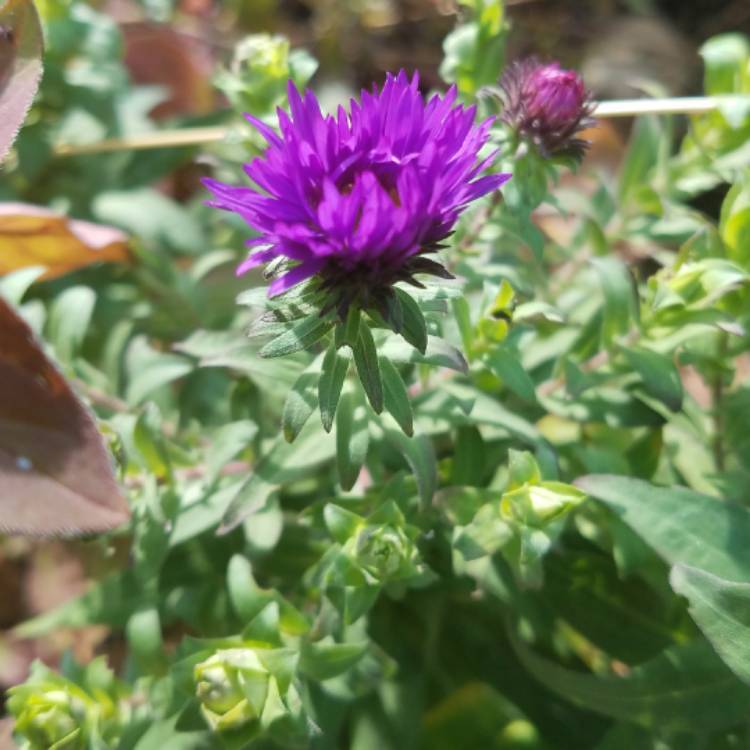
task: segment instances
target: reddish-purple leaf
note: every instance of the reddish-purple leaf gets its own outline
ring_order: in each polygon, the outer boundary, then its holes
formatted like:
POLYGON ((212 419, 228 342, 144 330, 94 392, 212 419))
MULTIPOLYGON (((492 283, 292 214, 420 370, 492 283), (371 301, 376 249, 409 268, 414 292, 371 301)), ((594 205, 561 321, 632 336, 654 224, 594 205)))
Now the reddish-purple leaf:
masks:
POLYGON ((6 302, 0 300, 0 532, 35 535, 70 535, 107 531, 127 521, 129 516, 128 506, 115 481, 110 457, 92 416, 76 396, 60 373, 44 354, 28 326, 6 302))
POLYGON ((39 17, 32 0, 0 0, 0 161, 4 158, 24 120, 38 87, 42 71, 43 36, 39 17))

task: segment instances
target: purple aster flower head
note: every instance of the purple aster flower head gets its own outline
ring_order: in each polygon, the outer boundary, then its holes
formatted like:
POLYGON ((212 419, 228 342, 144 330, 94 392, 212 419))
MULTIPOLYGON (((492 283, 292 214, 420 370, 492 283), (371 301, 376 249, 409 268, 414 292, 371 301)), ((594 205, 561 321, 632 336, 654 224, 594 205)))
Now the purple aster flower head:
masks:
POLYGON ((531 140, 545 157, 564 153, 580 159, 589 143, 574 136, 580 131, 594 125, 592 98, 579 74, 574 71, 561 68, 558 62, 543 64, 534 58, 512 63, 506 70, 500 82, 505 102, 502 119, 522 137, 531 140))
POLYGON ((481 174, 494 160, 494 154, 480 161, 477 156, 488 140, 491 119, 476 125, 476 108, 456 106, 456 88, 425 102, 419 91, 417 73, 410 80, 404 72, 388 76, 382 90, 363 91, 359 101, 351 100, 349 113, 340 106, 335 116, 324 116, 311 90, 302 95, 289 83, 290 115, 278 109, 279 134, 252 116, 247 118, 269 142, 265 154, 244 167, 255 187, 230 186, 210 179, 204 182, 214 195, 211 205, 238 213, 260 236, 249 243, 256 248, 238 269, 238 274, 268 262, 275 275, 268 296, 279 295, 307 280, 321 296, 323 311, 336 308, 343 318, 351 304, 364 309, 385 310, 395 282, 404 281, 421 287, 417 274, 451 277, 444 267, 429 256, 449 235, 466 205, 501 186, 510 176, 505 174, 481 174))

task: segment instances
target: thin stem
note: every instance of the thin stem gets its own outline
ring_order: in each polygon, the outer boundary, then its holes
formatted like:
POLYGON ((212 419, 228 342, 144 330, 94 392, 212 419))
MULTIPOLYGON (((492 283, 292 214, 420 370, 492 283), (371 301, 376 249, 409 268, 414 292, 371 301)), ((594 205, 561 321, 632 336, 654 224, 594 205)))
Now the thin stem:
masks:
POLYGON ((723 472, 725 468, 724 417, 723 401, 724 397, 724 374, 722 370, 722 365, 726 355, 728 342, 726 333, 720 333, 717 349, 717 359, 718 365, 711 382, 712 410, 714 432, 712 442, 712 448, 715 465, 717 472, 723 472))
POLYGON ((502 198, 500 191, 496 191, 492 193, 490 200, 487 205, 477 211, 466 234, 459 243, 458 248, 460 254, 468 250, 478 238, 482 230, 494 211, 501 202, 502 198))
MULTIPOLYGON (((58 144, 52 150, 57 157, 66 157, 134 150, 142 150, 206 145, 224 140, 230 128, 216 126, 163 131, 125 138, 113 138, 87 144, 58 144)), ((750 95, 727 95, 712 97, 677 97, 673 98, 617 100, 599 103, 593 113, 597 118, 604 119, 630 117, 647 114, 701 114, 717 110, 724 106, 750 102, 750 95)))
POLYGON ((138 136, 126 138, 113 138, 81 145, 69 144, 59 144, 53 148, 53 152, 56 156, 61 157, 88 155, 133 150, 131 151, 206 145, 224 140, 230 129, 217 125, 216 127, 189 128, 173 130, 165 130, 138 136))
POLYGON ((106 409, 115 413, 126 413, 132 410, 127 403, 116 397, 106 393, 98 389, 79 379, 74 379, 72 382, 75 388, 80 392, 94 405, 106 409))
MULTIPOLYGON (((209 467, 202 465, 178 468, 175 472, 176 479, 184 481, 195 480, 201 480, 210 473, 209 467)), ((223 477, 229 477, 248 474, 254 466, 250 463, 245 461, 235 461, 227 464, 219 470, 218 476, 223 477)), ((146 481, 142 475, 137 475, 126 478, 124 484, 130 490, 140 489, 146 481)))

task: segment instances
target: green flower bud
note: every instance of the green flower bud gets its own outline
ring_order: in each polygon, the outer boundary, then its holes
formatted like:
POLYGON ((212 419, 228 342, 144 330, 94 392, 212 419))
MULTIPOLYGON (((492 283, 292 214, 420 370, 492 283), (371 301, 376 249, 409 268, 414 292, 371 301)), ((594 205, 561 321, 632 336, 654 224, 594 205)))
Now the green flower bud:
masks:
POLYGON ((201 704, 203 712, 212 728, 217 730, 234 729, 241 727, 261 717, 265 708, 271 681, 275 679, 260 659, 258 650, 250 648, 232 648, 218 651, 194 667, 194 676, 196 684, 196 694, 201 704))
POLYGON ((573 486, 557 482, 549 481, 534 485, 528 484, 505 494, 501 502, 501 512, 504 517, 524 525, 536 528, 543 528, 566 515, 583 501, 585 494, 573 486))
POLYGON ((56 685, 24 685, 10 690, 11 695, 8 705, 11 713, 16 717, 15 731, 26 739, 28 750, 55 750, 62 748, 73 750, 85 747, 82 729, 86 716, 86 701, 84 697, 73 694, 72 690, 62 689, 56 685))
POLYGON ((289 40, 281 35, 263 34, 249 35, 237 44, 230 70, 219 72, 215 82, 237 109, 258 114, 272 111, 274 106, 281 103, 286 98, 287 84, 290 78, 299 86, 304 86, 315 71, 317 64, 304 50, 291 50, 289 40))
POLYGON ((40 662, 33 662, 27 682, 11 688, 8 692, 8 710, 15 720, 15 734, 24 739, 22 750, 75 750, 88 747, 94 737, 108 747, 116 745, 128 707, 119 701, 124 693, 123 687, 118 683, 102 656, 90 662, 85 668, 69 670, 76 675, 74 680, 53 671, 40 662))
POLYGON ((354 556, 358 565, 377 579, 383 581, 396 577, 407 569, 411 572, 417 555, 417 551, 415 545, 402 529, 389 524, 381 525, 368 525, 361 528, 354 539, 354 556))

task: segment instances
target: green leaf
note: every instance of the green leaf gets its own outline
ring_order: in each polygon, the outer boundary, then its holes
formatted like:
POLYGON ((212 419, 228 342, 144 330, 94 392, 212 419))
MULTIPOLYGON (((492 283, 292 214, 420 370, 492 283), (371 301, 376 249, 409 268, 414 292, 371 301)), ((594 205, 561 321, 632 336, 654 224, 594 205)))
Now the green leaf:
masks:
POLYGON ((31 266, 3 275, 0 279, 0 298, 4 299, 12 305, 17 307, 21 303, 29 288, 44 274, 46 269, 42 266, 31 266))
POLYGON ((675 565, 669 578, 673 589, 688 599, 690 613, 718 654, 735 674, 746 683, 750 683, 750 583, 745 582, 739 583, 728 581, 696 568, 686 565, 675 565))
POLYGON ((527 484, 539 484, 542 479, 541 473, 538 464, 534 455, 527 451, 520 451, 511 449, 508 453, 509 473, 509 477, 506 492, 517 489, 527 484))
POLYGON ((56 351, 62 359, 69 361, 77 354, 79 350, 90 324, 96 302, 96 294, 92 288, 81 286, 75 286, 67 289, 56 298, 51 306, 48 325, 48 336, 56 351))
POLYGON ((140 667, 145 671, 156 671, 162 663, 164 658, 162 631, 159 613, 156 607, 149 605, 145 605, 135 610, 128 620, 126 627, 128 642, 135 658, 140 667))
POLYGON ((455 487, 480 486, 485 475, 486 447, 480 431, 474 425, 467 425, 457 428, 454 444, 454 454, 451 475, 451 482, 455 487))
POLYGON ((340 506, 333 503, 327 503, 323 510, 324 519, 326 527, 331 535, 338 543, 343 544, 351 537, 364 522, 364 518, 340 506))
POLYGON ((317 372, 304 372, 298 379, 286 399, 282 414, 282 426, 285 439, 290 443, 294 441, 313 412, 318 404, 318 384, 321 375, 317 372))
POLYGON ((177 354, 171 354, 150 350, 147 354, 144 350, 143 356, 138 356, 137 364, 129 367, 131 374, 127 390, 127 397, 128 403, 139 404, 146 400, 153 392, 166 385, 185 376, 193 370, 194 366, 191 361, 177 354))
POLYGON ((162 750, 167 747, 171 750, 205 750, 213 745, 214 737, 212 732, 201 730, 180 731, 177 725, 181 716, 177 714, 170 718, 150 723, 147 730, 138 740, 132 750, 162 750))
POLYGON ((683 394, 683 388, 679 373, 672 359, 667 356, 651 350, 640 347, 622 350, 631 367, 638 372, 648 393, 665 404, 671 411, 678 411, 682 408, 683 394))
POLYGON ((334 322, 329 318, 324 318, 314 315, 302 320, 287 331, 263 346, 259 353, 261 357, 270 358, 284 356, 310 347, 324 336, 332 327, 334 322))
POLYGON ((528 445, 537 446, 542 440, 542 436, 534 425, 522 417, 506 408, 495 398, 477 389, 454 382, 449 382, 444 385, 443 390, 463 402, 473 405, 470 414, 471 420, 478 424, 488 425, 505 430, 510 435, 516 437, 528 445))
POLYGON ((750 546, 750 511, 735 503, 724 501, 680 487, 667 488, 658 487, 641 480, 613 475, 589 475, 576 480, 575 484, 592 497, 603 502, 618 515, 670 565, 683 564, 697 567, 709 573, 730 580, 750 580, 750 560, 746 553, 750 546))
POLYGON ((468 300, 464 297, 459 297, 451 301, 451 307, 460 335, 463 349, 467 357, 471 358, 474 347, 473 345, 476 331, 471 318, 471 309, 468 300))
POLYGON ((604 297, 604 314, 602 326, 602 337, 604 346, 609 346, 618 335, 622 335, 628 332, 632 321, 638 320, 638 303, 632 278, 625 264, 614 256, 593 258, 591 262, 598 273, 604 297))
POLYGON ((464 373, 468 372, 468 365, 464 356, 460 351, 440 338, 428 335, 427 348, 423 355, 399 337, 393 336, 386 341, 380 348, 381 355, 397 363, 424 363, 447 368, 464 373))
POLYGON ((275 601, 267 603, 250 622, 243 631, 242 635, 244 639, 276 645, 280 642, 280 617, 279 606, 275 601))
POLYGON ((628 721, 660 731, 695 730, 707 731, 729 727, 744 719, 750 709, 750 688, 740 683, 703 639, 670 647, 657 657, 633 668, 626 677, 590 675, 569 669, 538 655, 517 639, 513 639, 515 650, 526 669, 548 688, 575 704, 620 720, 628 721))
POLYGON ((428 505, 431 501, 437 486, 437 466, 435 454, 431 441, 425 435, 418 435, 412 438, 407 437, 404 433, 395 430, 385 429, 386 437, 403 457, 409 465, 416 479, 419 494, 424 504, 428 505))
POLYGON ((621 200, 626 204, 642 186, 650 184, 649 179, 658 161, 661 136, 662 135, 658 120, 655 116, 642 116, 636 120, 630 142, 620 171, 619 192, 621 200))
POLYGON ((359 308, 351 306, 347 312, 346 320, 342 327, 341 323, 337 327, 337 345, 340 347, 348 344, 352 350, 356 344, 358 338, 361 321, 361 312, 359 308))
POLYGON ((139 189, 102 192, 96 195, 92 208, 95 218, 103 223, 115 225, 136 236, 143 242, 156 247, 165 246, 173 250, 191 253, 197 253, 205 251, 207 243, 205 233, 201 224, 184 206, 155 189, 143 187, 139 189))
POLYGON ((384 399, 385 407, 405 433, 409 436, 413 435, 413 415, 408 393, 402 377, 391 361, 384 357, 380 357, 379 361, 384 391, 384 399))
POLYGON ((721 208, 720 233, 726 247, 728 259, 745 268, 750 267, 750 178, 744 174, 729 190, 721 208))
POLYGON ((345 379, 349 369, 350 359, 346 354, 340 354, 333 341, 324 358, 318 386, 318 398, 322 423, 326 432, 330 432, 334 421, 336 411, 345 379))
POLYGON ((241 620, 247 623, 254 619, 273 598, 272 594, 259 588, 252 573, 252 567, 249 561, 241 555, 235 553, 230 560, 227 570, 227 587, 232 605, 241 620))
POLYGON ((745 70, 750 59, 750 43, 745 35, 737 33, 727 33, 712 37, 701 47, 700 52, 705 64, 705 92, 711 95, 738 93, 737 83, 742 80, 741 72, 745 70))
POLYGON ((328 638, 315 643, 303 643, 300 656, 299 668, 305 675, 314 680, 323 681, 344 673, 350 669, 364 656, 368 648, 368 642, 356 643, 335 643, 332 639, 328 638))
POLYGON ((498 376, 508 388, 520 398, 531 403, 536 402, 535 384, 521 364, 519 356, 505 347, 499 347, 487 357, 487 364, 494 374, 498 376))
POLYGON ((301 478, 308 478, 312 470, 333 459, 335 454, 333 440, 322 430, 321 426, 315 419, 307 423, 294 443, 288 443, 280 436, 271 444, 267 451, 254 467, 252 474, 239 492, 235 492, 225 513, 218 533, 222 534, 230 532, 249 516, 265 507, 269 492, 275 485, 301 478))
POLYGON ((425 319, 419 305, 413 297, 401 288, 395 288, 395 293, 400 301, 403 314, 403 324, 400 333, 403 338, 420 352, 424 355, 427 345, 427 331, 425 319))
POLYGON ((359 377, 368 399, 374 411, 378 414, 382 412, 384 405, 383 387, 377 353, 371 330, 367 324, 362 322, 360 326, 360 333, 353 351, 355 363, 359 377))
POLYGON ((337 462, 340 482, 344 490, 350 490, 356 481, 366 458, 369 442, 369 432, 367 414, 365 406, 357 404, 353 393, 344 393, 340 400, 336 416, 336 448, 337 462))
POLYGON ((244 521, 243 527, 249 554, 254 557, 261 557, 269 554, 278 544, 284 529, 284 516, 280 503, 278 493, 272 493, 268 498, 264 506, 244 521))
POLYGON ((149 403, 135 421, 132 434, 133 445, 142 459, 145 466, 154 476, 160 479, 169 479, 172 474, 171 460, 167 450, 164 437, 161 430, 161 422, 157 407, 149 403))
POLYGON ((211 482, 216 479, 224 466, 251 445, 258 432, 258 427, 254 422, 247 420, 227 423, 212 432, 209 445, 206 454, 206 463, 208 470, 207 481, 211 482))

